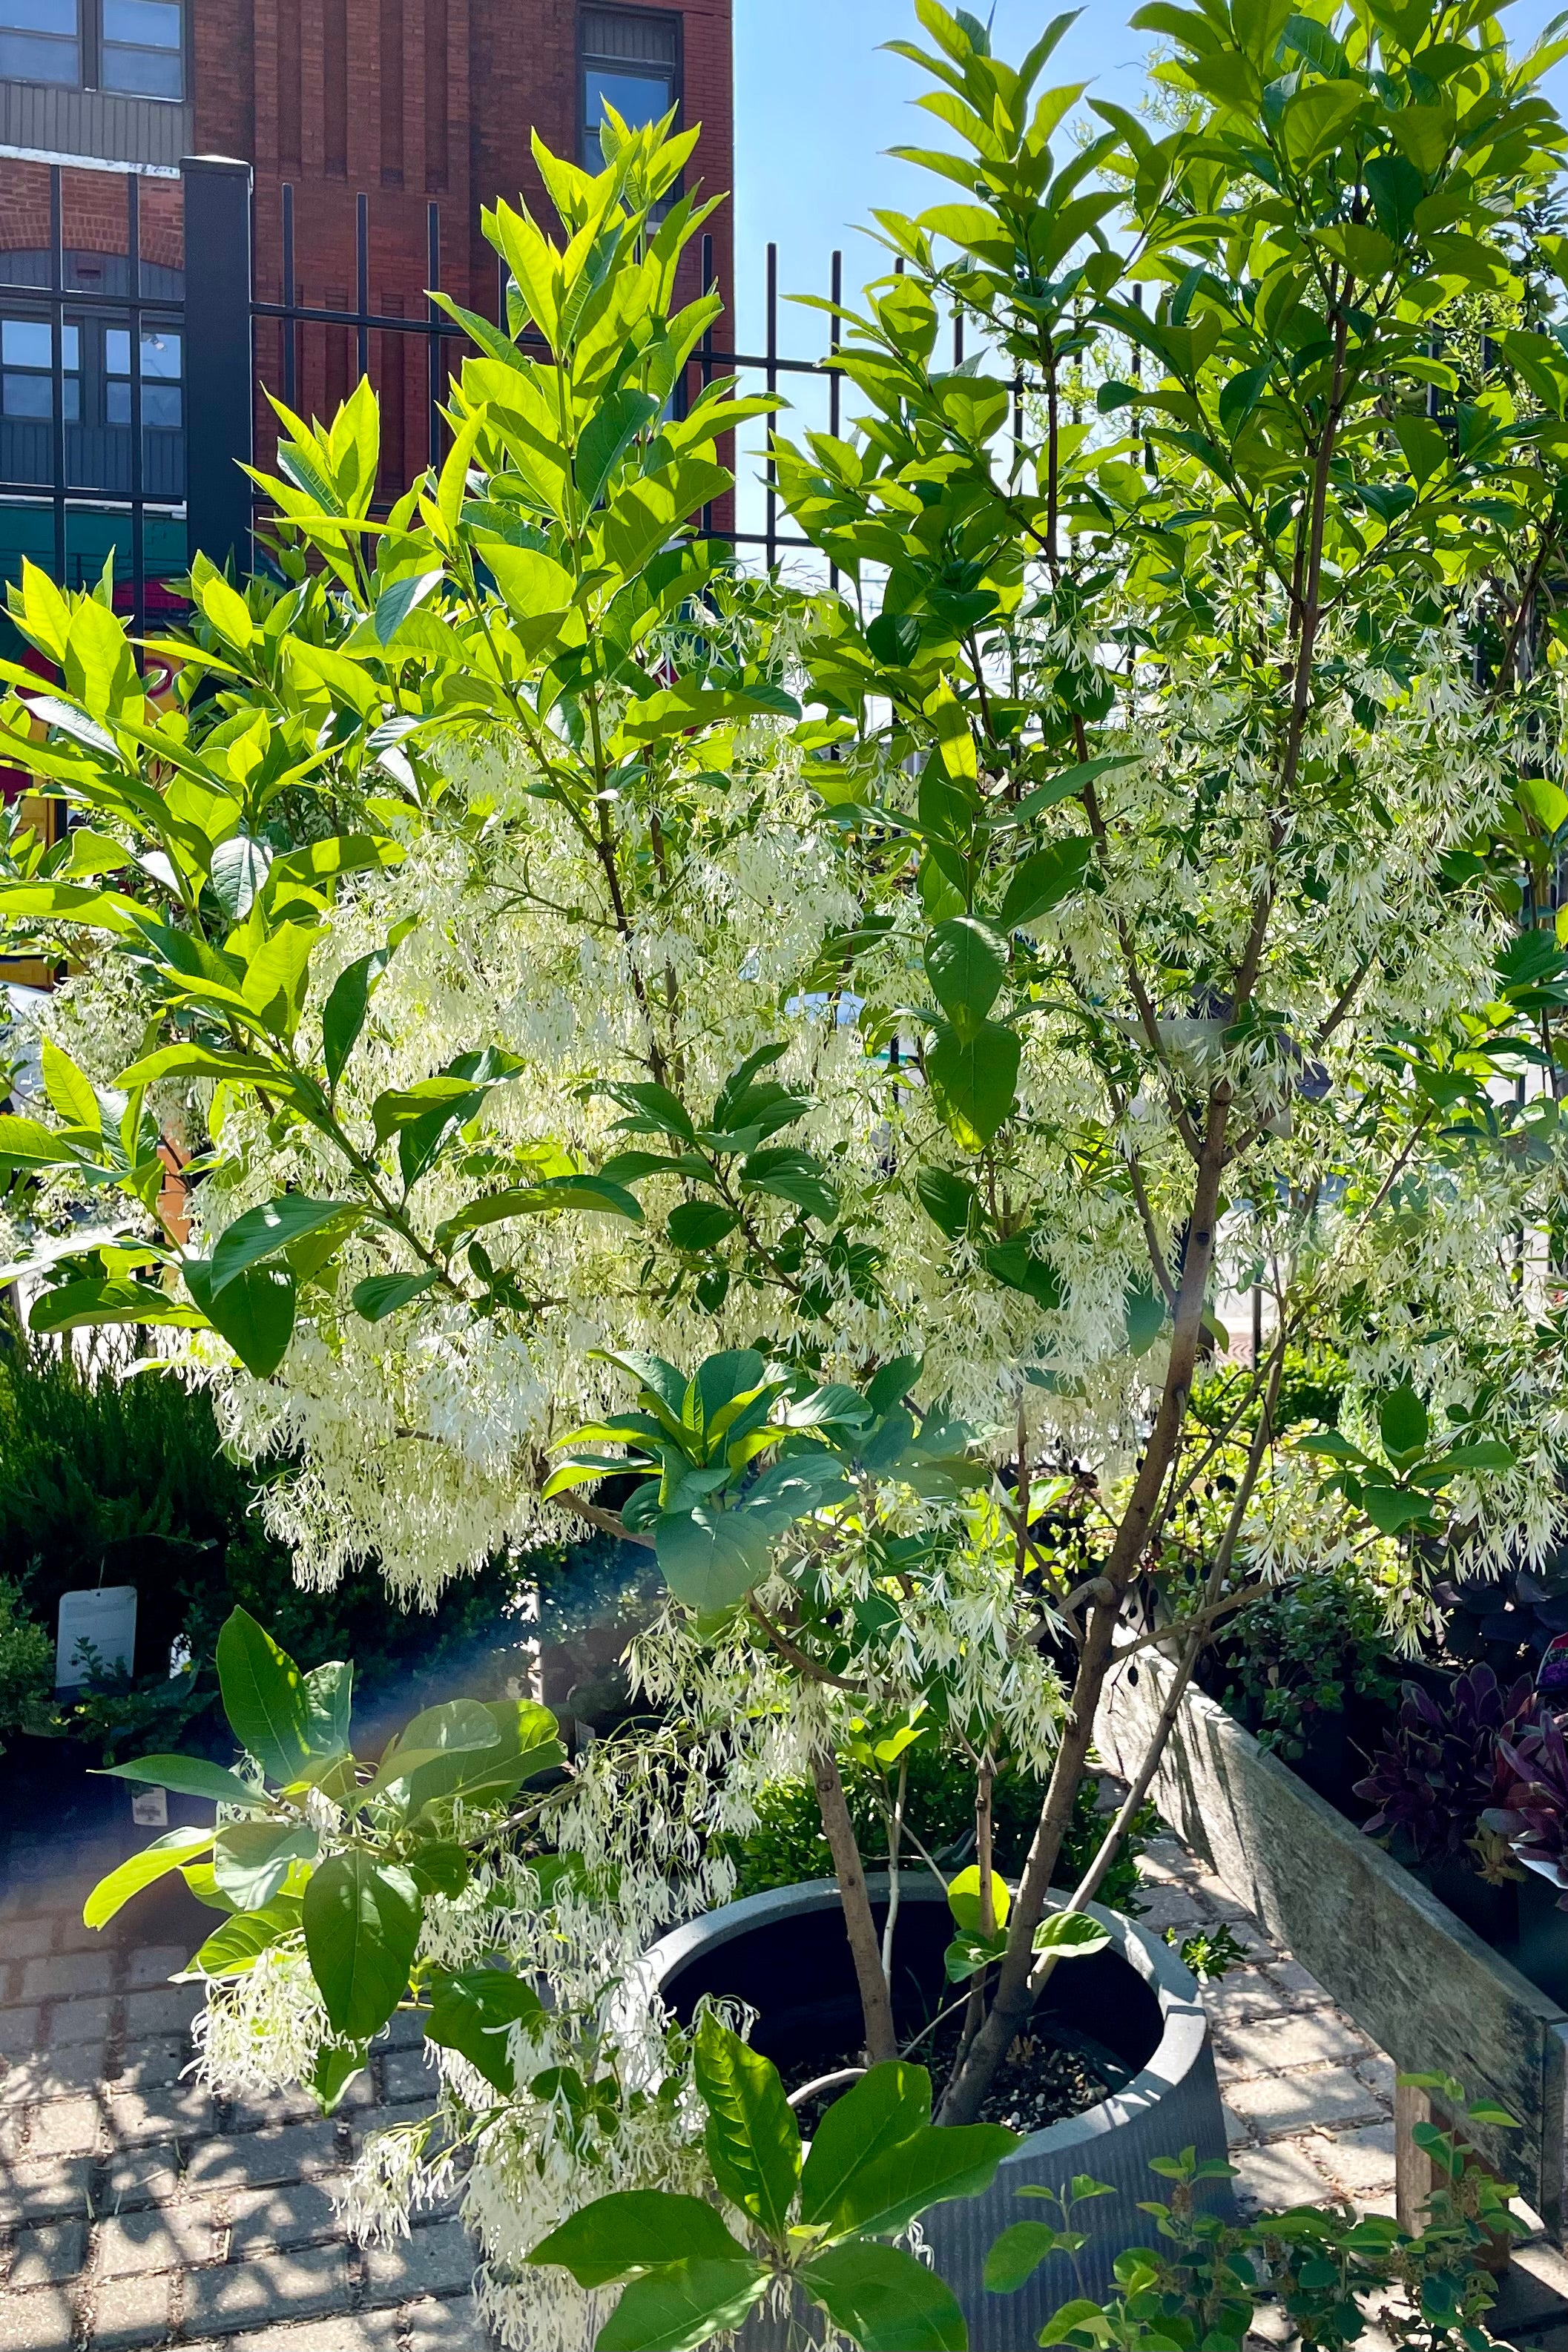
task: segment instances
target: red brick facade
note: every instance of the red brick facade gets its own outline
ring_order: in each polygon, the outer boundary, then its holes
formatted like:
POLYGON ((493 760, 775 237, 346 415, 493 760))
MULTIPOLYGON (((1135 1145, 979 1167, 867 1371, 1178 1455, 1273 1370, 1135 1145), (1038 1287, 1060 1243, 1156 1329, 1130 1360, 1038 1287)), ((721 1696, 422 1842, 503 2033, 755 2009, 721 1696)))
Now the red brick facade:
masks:
MULTIPOLYGON (((534 127, 551 148, 576 160, 581 138, 578 0, 199 0, 194 15, 196 151, 246 157, 256 165, 257 293, 262 300, 281 299, 281 188, 294 185, 296 298, 311 307, 353 307, 356 196, 368 196, 370 310, 382 315, 424 317, 429 203, 441 206, 443 286, 460 302, 494 319, 498 308, 498 264, 479 226, 481 208, 498 197, 545 204, 528 143, 534 127)), ((717 193, 732 186, 731 0, 668 0, 629 14, 679 18, 682 121, 703 128, 689 178, 717 193)), ((384 400, 384 480, 402 483, 426 460, 428 390, 424 339, 373 334, 370 369, 384 400)), ((351 331, 309 326, 300 333, 297 404, 308 413, 328 412, 353 382, 355 348, 351 331)), ((282 340, 262 328, 257 338, 262 382, 282 389, 282 340)), ((728 290, 731 270, 728 205, 712 223, 718 283, 728 290)))

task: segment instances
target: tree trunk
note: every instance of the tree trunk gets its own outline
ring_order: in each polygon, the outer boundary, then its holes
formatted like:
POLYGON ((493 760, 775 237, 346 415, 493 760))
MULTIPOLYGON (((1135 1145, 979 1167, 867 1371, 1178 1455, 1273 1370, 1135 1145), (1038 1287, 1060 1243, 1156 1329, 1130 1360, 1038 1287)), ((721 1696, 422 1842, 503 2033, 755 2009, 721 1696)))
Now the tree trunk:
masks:
POLYGON ((1061 1846, 1083 1778, 1122 1601, 1159 1521, 1161 1497, 1183 1434, 1213 1255, 1231 1088, 1223 1080, 1211 1096, 1207 1129, 1198 1163, 1182 1281, 1178 1291, 1170 1352, 1157 1416, 1087 1625, 1067 1722, 1009 1927, 1009 1939, 990 2014, 949 2086, 939 2118, 944 2125, 973 2122, 1003 2058, 1033 2011, 1034 1932, 1043 1917, 1061 1846))
POLYGON ((811 1750, 811 1765, 819 1810, 834 1861, 862 2006, 868 2059, 872 2065, 898 2058, 888 1979, 883 1971, 877 1934, 860 1857, 836 1758, 827 1746, 815 1742, 811 1750))

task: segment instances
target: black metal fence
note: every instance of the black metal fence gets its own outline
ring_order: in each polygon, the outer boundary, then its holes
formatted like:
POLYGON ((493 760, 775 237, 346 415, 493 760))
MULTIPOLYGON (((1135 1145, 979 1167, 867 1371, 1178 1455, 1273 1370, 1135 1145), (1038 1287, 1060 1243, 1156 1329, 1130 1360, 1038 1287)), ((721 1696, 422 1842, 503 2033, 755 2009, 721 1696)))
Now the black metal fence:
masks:
MULTIPOLYGON (((356 198, 353 302, 310 304, 298 299, 301 262, 309 275, 318 257, 300 253, 295 188, 283 186, 279 230, 282 300, 258 299, 254 289, 255 220, 250 166, 223 159, 188 158, 184 165, 184 269, 142 259, 142 184, 134 173, 119 174, 125 208, 125 258, 98 257, 89 273, 68 236, 61 167, 50 167, 47 251, 0 257, 0 509, 14 520, 7 540, 13 560, 20 539, 66 583, 99 568, 73 547, 73 517, 107 519, 122 600, 139 633, 147 621, 150 579, 181 573, 197 550, 245 571, 251 562, 259 495, 241 468, 256 460, 258 385, 273 390, 292 408, 322 379, 320 339, 332 337, 357 377, 401 370, 405 415, 423 412, 423 425, 402 453, 407 475, 441 461, 448 441, 442 404, 467 337, 433 298, 444 285, 443 217, 438 203, 427 205, 425 280, 416 315, 371 307, 373 222, 368 196, 356 198)), ((843 375, 831 364, 841 345, 836 308, 816 353, 782 348, 778 248, 767 247, 761 351, 730 349, 710 330, 692 356, 678 399, 731 374, 776 394, 816 378, 823 420, 835 435, 842 428, 843 375)), ((704 510, 700 530, 774 562, 809 543, 782 529, 774 467, 761 436, 742 451, 739 499, 704 510)), ((826 289, 835 307, 843 301, 843 255, 833 253, 826 289)), ((714 283, 714 240, 704 236, 698 257, 703 286, 714 283)), ((498 258, 493 317, 507 318, 507 273, 498 258)), ((963 322, 953 322, 954 362, 963 357, 963 322)))
POLYGON ((71 547, 70 520, 78 509, 123 519, 131 606, 140 628, 146 613, 149 510, 174 519, 185 508, 184 291, 177 271, 142 260, 142 183, 133 173, 116 176, 125 206, 124 256, 95 257, 90 267, 67 244, 62 169, 49 167, 47 244, 0 257, 0 504, 38 529, 29 534, 58 581, 67 582, 89 562, 71 547))

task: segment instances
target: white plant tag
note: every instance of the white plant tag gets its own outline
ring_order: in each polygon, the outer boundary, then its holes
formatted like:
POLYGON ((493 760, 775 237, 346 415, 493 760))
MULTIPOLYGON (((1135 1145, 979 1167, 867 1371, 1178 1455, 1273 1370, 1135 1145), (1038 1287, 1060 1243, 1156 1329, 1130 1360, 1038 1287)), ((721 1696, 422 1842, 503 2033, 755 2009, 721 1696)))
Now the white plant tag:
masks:
POLYGON ((142 1827, 166 1828, 168 1824, 167 1792, 161 1788, 143 1787, 132 1789, 132 1808, 133 1824, 142 1827))
POLYGON ((94 1670, 133 1672, 137 1604, 136 1588, 128 1585, 82 1590, 63 1594, 59 1603, 56 1673, 57 1689, 78 1688, 87 1683, 94 1670))

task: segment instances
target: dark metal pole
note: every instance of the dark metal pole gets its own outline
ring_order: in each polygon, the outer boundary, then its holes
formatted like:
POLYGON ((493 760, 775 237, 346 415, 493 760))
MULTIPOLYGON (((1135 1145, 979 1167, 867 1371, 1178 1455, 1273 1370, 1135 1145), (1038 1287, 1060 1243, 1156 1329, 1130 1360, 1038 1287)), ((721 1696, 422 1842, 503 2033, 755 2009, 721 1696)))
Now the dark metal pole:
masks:
POLYGON ((363 379, 369 371, 369 346, 367 320, 369 305, 368 198, 363 191, 356 196, 356 306, 358 317, 356 334, 357 377, 363 379))
MULTIPOLYGON (((836 249, 831 256, 830 291, 831 302, 829 358, 836 361, 841 347, 842 251, 836 249)), ((841 380, 838 369, 831 364, 828 370, 830 434, 835 439, 839 436, 841 380)), ((829 563, 829 587, 836 591, 838 582, 838 570, 836 564, 829 563)))
MULTIPOLYGON (((770 241, 766 249, 766 387, 771 395, 777 388, 777 246, 770 241)), ((776 464, 772 453, 773 418, 771 413, 763 426, 769 436, 769 451, 765 467, 766 486, 765 552, 768 570, 773 570, 776 560, 776 464)))
MULTIPOLYGON (((282 301, 286 313, 292 310, 297 299, 295 252, 295 191, 292 183, 284 182, 281 188, 282 301)), ((289 409, 298 409, 297 366, 300 329, 297 322, 287 315, 279 321, 282 336, 283 399, 289 409)))
MULTIPOLYGON (((442 363, 441 310, 434 299, 427 299, 427 316, 430 331, 426 338, 429 398, 428 434, 428 463, 433 472, 438 468, 442 458, 442 423, 440 402, 442 363)), ((433 200, 427 206, 427 292, 430 297, 440 290, 442 262, 440 206, 433 200)))
MULTIPOLYGON (((129 340, 131 455, 131 547, 133 631, 139 640, 146 628, 146 593, 143 409, 142 355, 142 274, 140 247, 140 181, 134 173, 127 174, 127 226, 131 307, 129 340)), ((135 655, 140 667, 142 657, 139 645, 135 655)))
MULTIPOLYGON (((713 360, 714 343, 712 324, 710 320, 701 338, 700 364, 702 388, 705 393, 713 382, 713 360)), ((704 232, 701 239, 700 258, 701 289, 704 297, 712 290, 714 280, 714 245, 711 234, 704 232)), ((713 503, 708 500, 702 508, 701 530, 705 538, 713 535, 713 503)))
MULTIPOLYGON (((51 404, 53 422, 53 527, 56 581, 63 587, 67 582, 66 436, 63 350, 64 322, 64 270, 62 170, 56 164, 50 167, 51 328, 51 404)), ((79 346, 79 387, 80 379, 79 346)))
POLYGON ((214 156, 184 159, 187 320, 195 329, 186 336, 186 444, 188 546, 193 558, 199 550, 220 568, 231 562, 241 575, 251 568, 252 488, 241 467, 252 461, 254 442, 252 340, 252 173, 249 163, 214 156))

